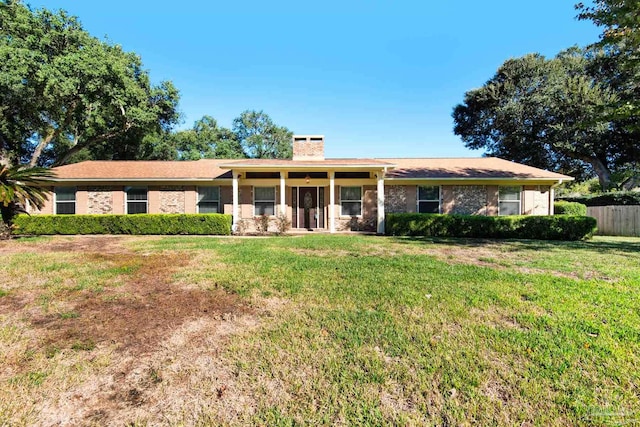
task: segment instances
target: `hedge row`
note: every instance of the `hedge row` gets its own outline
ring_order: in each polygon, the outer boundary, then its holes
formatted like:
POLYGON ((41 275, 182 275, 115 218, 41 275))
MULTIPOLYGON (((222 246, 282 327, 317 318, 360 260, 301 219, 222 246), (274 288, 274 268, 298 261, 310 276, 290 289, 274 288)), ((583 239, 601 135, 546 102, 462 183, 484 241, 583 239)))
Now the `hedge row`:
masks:
POLYGON ((387 214, 385 226, 387 235, 402 236, 450 237, 481 238, 504 238, 550 240, 579 240, 591 237, 596 230, 596 221, 593 217, 564 215, 552 216, 478 216, 431 214, 387 214))
POLYGON ((586 216, 587 214, 587 208, 584 204, 576 202, 560 201, 556 201, 554 204, 554 213, 557 215, 563 215, 586 216))
POLYGON ((596 196, 574 197, 563 197, 562 200, 564 201, 581 203, 587 206, 633 205, 640 205, 640 192, 620 192, 616 193, 608 193, 596 196))
POLYGON ((204 235, 231 235, 231 216, 220 214, 137 214, 135 215, 35 215, 31 216, 20 215, 15 218, 14 223, 17 227, 14 234, 31 235, 44 235, 61 234, 65 235, 84 234, 129 234, 138 235, 149 234, 168 235, 181 234, 204 235))

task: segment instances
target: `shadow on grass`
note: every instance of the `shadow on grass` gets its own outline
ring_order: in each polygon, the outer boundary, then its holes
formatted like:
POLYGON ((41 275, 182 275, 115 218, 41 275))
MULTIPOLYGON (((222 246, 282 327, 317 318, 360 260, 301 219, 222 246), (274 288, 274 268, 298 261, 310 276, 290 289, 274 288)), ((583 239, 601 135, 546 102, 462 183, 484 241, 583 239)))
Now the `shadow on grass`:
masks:
POLYGON ((569 249, 589 251, 601 253, 623 253, 636 255, 640 255, 640 239, 631 240, 631 239, 609 240, 605 237, 597 238, 593 240, 583 241, 554 241, 532 240, 498 239, 450 238, 430 237, 408 236, 396 236, 391 238, 396 243, 407 244, 425 243, 449 246, 454 246, 471 248, 497 244, 507 246, 511 250, 515 252, 520 251, 544 251, 565 250, 569 249))

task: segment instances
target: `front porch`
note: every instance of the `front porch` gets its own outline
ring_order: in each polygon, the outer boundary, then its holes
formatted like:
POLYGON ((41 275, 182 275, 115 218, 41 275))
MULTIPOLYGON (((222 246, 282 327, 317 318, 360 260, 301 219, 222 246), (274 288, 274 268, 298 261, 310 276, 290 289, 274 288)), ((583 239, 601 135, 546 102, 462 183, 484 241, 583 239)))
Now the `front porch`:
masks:
POLYGON ((269 171, 262 165, 253 168, 234 166, 232 173, 231 198, 231 209, 234 230, 252 228, 252 223, 256 217, 267 216, 275 223, 282 217, 290 222, 292 231, 306 230, 325 231, 332 233, 349 230, 358 231, 373 231, 384 235, 384 181, 385 167, 378 166, 348 170, 322 170, 316 165, 304 168, 297 164, 295 169, 269 171))

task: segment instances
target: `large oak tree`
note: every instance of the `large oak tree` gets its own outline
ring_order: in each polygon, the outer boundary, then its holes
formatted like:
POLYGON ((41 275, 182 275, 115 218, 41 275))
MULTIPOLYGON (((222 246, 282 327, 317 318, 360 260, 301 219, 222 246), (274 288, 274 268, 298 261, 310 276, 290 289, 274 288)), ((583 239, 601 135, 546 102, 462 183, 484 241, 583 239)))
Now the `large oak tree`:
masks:
POLYGON ((75 17, 67 15, 64 11, 54 12, 45 9, 33 10, 18 0, 0 0, 0 161, 6 164, 55 165, 66 163, 75 158, 135 158, 145 134, 169 130, 177 121, 178 92, 171 82, 163 82, 158 85, 151 84, 148 72, 143 69, 141 59, 136 54, 124 51, 121 47, 91 36, 75 17))
POLYGON ((617 102, 619 94, 602 75, 611 73, 598 67, 597 55, 572 48, 549 60, 537 53, 506 61, 492 78, 480 88, 466 92, 463 103, 455 107, 453 114, 455 135, 460 135, 467 148, 484 149, 487 154, 547 169, 583 176, 596 173, 603 189, 611 187, 611 171, 631 161, 637 161, 639 155, 634 135, 607 113, 609 107, 617 102))

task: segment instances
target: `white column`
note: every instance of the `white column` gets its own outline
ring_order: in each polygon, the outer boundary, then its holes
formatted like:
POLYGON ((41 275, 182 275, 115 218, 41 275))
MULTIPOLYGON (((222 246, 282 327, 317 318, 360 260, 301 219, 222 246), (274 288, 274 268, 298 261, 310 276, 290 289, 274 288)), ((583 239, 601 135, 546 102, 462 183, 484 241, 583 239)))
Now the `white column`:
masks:
POLYGON ((555 192, 555 188, 552 186, 550 186, 549 193, 549 207, 548 211, 549 215, 554 215, 554 206, 555 192))
POLYGON ((329 226, 330 233, 335 233, 335 207, 334 203, 335 199, 335 175, 334 171, 330 171, 329 174, 330 183, 329 196, 329 222, 330 228, 329 226))
POLYGON ((377 234, 385 234, 385 217, 384 204, 385 200, 384 193, 384 171, 380 171, 377 175, 377 234))
POLYGON ((286 189, 285 184, 285 172, 280 172, 280 212, 281 214, 286 216, 286 206, 285 193, 286 189))
POLYGON ((232 181, 233 204, 232 207, 232 231, 236 232, 239 219, 239 175, 236 171, 232 171, 233 180, 232 181))

